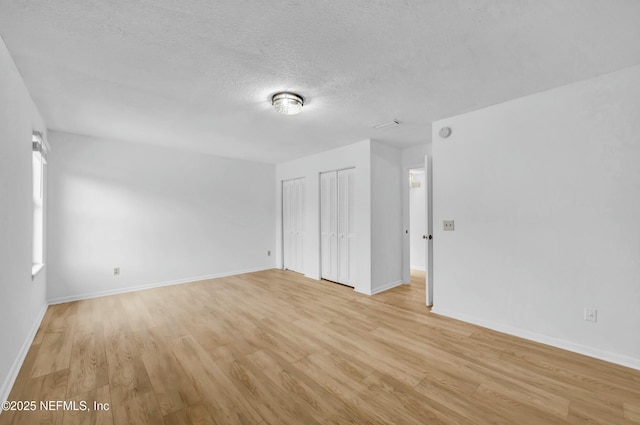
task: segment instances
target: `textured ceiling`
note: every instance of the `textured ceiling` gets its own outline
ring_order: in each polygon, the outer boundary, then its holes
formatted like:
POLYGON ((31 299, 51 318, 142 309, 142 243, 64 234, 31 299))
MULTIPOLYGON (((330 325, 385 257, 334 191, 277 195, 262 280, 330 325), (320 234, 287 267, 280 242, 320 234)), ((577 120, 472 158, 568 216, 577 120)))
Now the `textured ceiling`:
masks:
POLYGON ((640 63, 640 0, 553 0, 531 1, 497 0, 365 0, 246 1, 242 0, 0 0, 0 31, 49 129, 130 141, 179 147, 190 150, 266 162, 279 162, 369 138, 404 147, 429 142, 432 121, 640 63), (294 90, 308 100, 301 115, 279 116, 269 104, 270 96, 280 90, 294 90), (397 118, 403 125, 378 131, 372 126, 397 118))

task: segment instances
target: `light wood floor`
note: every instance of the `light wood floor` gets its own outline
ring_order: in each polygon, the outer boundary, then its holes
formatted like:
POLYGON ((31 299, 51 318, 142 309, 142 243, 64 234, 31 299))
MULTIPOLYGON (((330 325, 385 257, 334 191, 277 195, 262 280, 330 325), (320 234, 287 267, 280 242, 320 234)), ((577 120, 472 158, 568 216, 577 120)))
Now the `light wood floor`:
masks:
POLYGON ((292 272, 273 270, 52 306, 48 310, 10 396, 10 400, 68 400, 109 403, 110 411, 68 411, 4 412, 0 417, 0 425, 11 424, 181 424, 463 424, 640 424, 640 372, 431 314, 424 304, 423 276, 415 275, 413 283, 370 298, 356 293, 349 287, 311 280, 292 272))

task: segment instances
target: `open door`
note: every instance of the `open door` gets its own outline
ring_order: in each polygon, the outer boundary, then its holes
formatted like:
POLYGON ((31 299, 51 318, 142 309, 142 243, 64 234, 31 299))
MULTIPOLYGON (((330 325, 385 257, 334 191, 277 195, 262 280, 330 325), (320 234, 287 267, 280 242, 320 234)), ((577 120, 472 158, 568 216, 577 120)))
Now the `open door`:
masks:
POLYGON ((432 206, 433 194, 432 169, 432 160, 430 156, 426 154, 425 159, 425 207, 426 233, 423 237, 425 238, 426 262, 426 271, 425 275, 426 281, 426 306, 433 306, 433 288, 434 284, 433 279, 433 210, 432 206))

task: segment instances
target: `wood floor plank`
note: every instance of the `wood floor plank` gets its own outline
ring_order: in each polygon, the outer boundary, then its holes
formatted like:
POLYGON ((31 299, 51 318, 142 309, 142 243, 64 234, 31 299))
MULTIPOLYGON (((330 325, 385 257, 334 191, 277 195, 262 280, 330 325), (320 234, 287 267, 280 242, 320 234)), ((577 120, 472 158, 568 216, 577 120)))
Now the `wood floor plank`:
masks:
POLYGON ((216 425, 216 423, 210 415, 202 403, 198 403, 166 416, 165 415, 164 421, 165 425, 216 425))
POLYGON ((625 415, 623 403, 597 403, 585 402, 581 400, 574 400, 571 403, 567 419, 568 423, 579 425, 604 424, 629 425, 634 425, 635 423, 625 415))
POLYGON ((113 420, 109 387, 108 384, 85 393, 67 399, 67 401, 75 403, 76 408, 63 411, 64 412, 62 425, 113 425, 113 420), (83 410, 85 406, 87 410, 83 410))
POLYGON ((313 424, 318 423, 306 409, 304 405, 294 397, 276 381, 270 380, 265 369, 254 368, 252 364, 242 360, 242 350, 229 345, 220 347, 210 353, 216 364, 220 365, 221 369, 262 417, 264 421, 268 423, 293 425, 297 423, 306 423, 313 424))
POLYGON ((313 416, 319 423, 323 423, 325 418, 333 415, 337 413, 336 409, 341 407, 343 403, 332 395, 324 386, 318 384, 316 380, 311 378, 294 363, 292 364, 285 359, 272 352, 265 353, 270 357, 269 366, 261 371, 274 385, 279 387, 284 392, 289 394, 289 398, 297 401, 304 411, 313 416))
POLYGON ((404 423, 409 424, 419 422, 433 424, 443 424, 453 421, 458 422, 460 418, 453 410, 446 410, 441 406, 437 406, 426 398, 421 398, 415 394, 412 387, 388 375, 377 372, 364 379, 368 390, 360 396, 366 399, 372 404, 378 406, 377 413, 384 423, 404 423))
POLYGON ((262 421, 262 418, 248 400, 242 396, 242 391, 232 383, 220 368, 194 338, 187 336, 171 341, 173 353, 189 375, 211 417, 218 423, 236 424, 255 423, 262 421))
POLYGON ((429 375, 413 389, 428 400, 425 404, 429 404, 433 410, 445 413, 452 411, 454 415, 449 423, 472 424, 482 424, 489 423, 493 425, 513 425, 513 419, 504 416, 492 410, 482 402, 473 397, 473 393, 461 392, 446 379, 442 379, 435 376, 429 375))
POLYGON ((624 418, 635 423, 640 424, 640 401, 636 401, 635 403, 623 403, 624 414, 624 418))
POLYGON ((103 386, 109 383, 108 371, 104 343, 104 335, 102 326, 99 322, 89 321, 82 325, 78 325, 75 330, 69 368, 70 373, 67 393, 67 397, 71 397, 82 394, 103 386))
POLYGON ((367 387, 362 381, 362 377, 346 373, 342 370, 338 370, 333 367, 333 360, 330 354, 319 354, 315 353, 295 363, 298 368, 304 370, 307 375, 344 403, 353 405, 366 404, 361 401, 359 395, 366 392, 367 387))
POLYGON ((77 301, 68 303, 53 305, 48 308, 45 319, 42 323, 42 327, 45 332, 67 332, 75 323, 76 314, 78 305, 77 301))
POLYGON ((77 303, 69 303, 50 306, 46 313, 42 323, 34 341, 33 345, 39 345, 43 346, 31 367, 31 377, 34 378, 69 368, 75 328, 77 322, 76 317, 77 307, 77 303))
POLYGON ((281 270, 270 270, 51 306, 45 315, 8 399, 23 400, 109 403, 109 411, 40 410, 33 412, 8 411, 0 414, 0 425, 35 424, 169 425, 180 424, 285 425, 312 424, 395 424, 558 425, 563 424, 640 425, 640 371, 620 366, 493 331, 431 313, 425 305, 424 273, 413 273, 411 283, 371 297, 356 293, 351 288, 281 270))
POLYGON ((124 294, 126 298, 123 298, 122 303, 128 322, 130 328, 134 331, 143 330, 156 327, 156 323, 148 310, 148 308, 143 301, 143 297, 139 293, 133 292, 133 293, 124 294))
POLYGON ((185 408, 199 401, 200 398, 192 383, 188 378, 185 371, 174 356, 169 345, 165 340, 161 332, 155 327, 139 332, 143 346, 141 354, 141 358, 150 380, 152 388, 161 411, 164 416, 185 408))
POLYGON ((67 331, 61 332, 47 332, 44 336, 41 345, 42 349, 32 368, 31 376, 34 378, 69 368, 71 357, 71 352, 73 341, 73 327, 67 331))
POLYGON ((540 389, 532 385, 511 383, 511 385, 506 385, 493 382, 483 382, 475 392, 485 392, 494 394, 503 399, 510 399, 516 402, 534 407, 551 414, 564 418, 568 416, 570 402, 568 398, 555 395, 540 389))
POLYGON ((154 396, 150 391, 128 399, 115 407, 113 413, 113 419, 114 425, 156 425, 164 423, 164 419, 161 414, 160 409, 154 396))

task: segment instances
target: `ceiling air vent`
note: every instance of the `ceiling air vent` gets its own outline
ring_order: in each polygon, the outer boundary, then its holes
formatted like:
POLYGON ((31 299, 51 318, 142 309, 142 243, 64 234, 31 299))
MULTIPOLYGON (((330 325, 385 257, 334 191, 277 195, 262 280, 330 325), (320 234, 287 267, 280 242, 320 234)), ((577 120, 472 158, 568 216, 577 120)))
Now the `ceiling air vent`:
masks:
POLYGON ((396 119, 393 120, 388 122, 387 122, 379 124, 373 126, 374 129, 383 129, 387 128, 394 127, 400 124, 400 122, 396 119))

